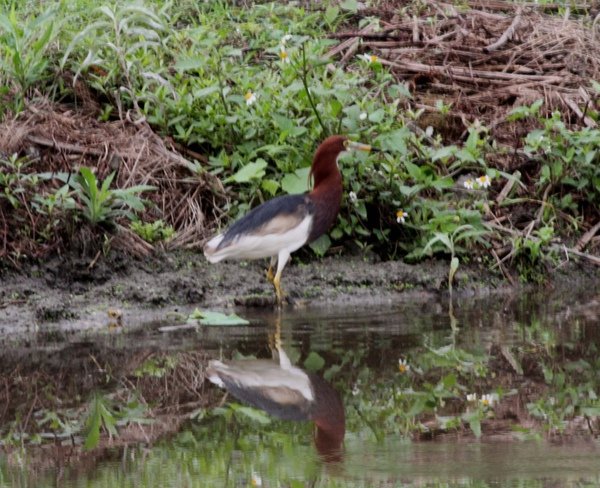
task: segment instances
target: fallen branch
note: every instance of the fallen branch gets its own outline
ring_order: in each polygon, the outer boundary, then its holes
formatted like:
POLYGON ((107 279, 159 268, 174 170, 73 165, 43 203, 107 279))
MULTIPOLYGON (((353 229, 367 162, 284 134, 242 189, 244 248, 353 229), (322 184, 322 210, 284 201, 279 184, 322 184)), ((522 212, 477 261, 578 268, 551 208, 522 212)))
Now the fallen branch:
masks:
POLYGON ((513 37, 521 21, 522 12, 522 8, 520 6, 517 11, 516 15, 513 21, 510 25, 504 32, 500 38, 495 42, 483 48, 484 53, 490 53, 500 48, 505 45, 507 41, 513 37))
MULTIPOLYGON (((89 147, 85 147, 74 144, 53 140, 48 139, 30 134, 25 137, 29 142, 43 146, 49 147, 56 149, 79 154, 88 154, 101 157, 106 156, 107 152, 105 149, 98 149, 89 147)), ((126 156, 115 151, 111 153, 120 157, 124 157, 126 156)))
POLYGON ((587 245, 598 232, 600 229, 600 220, 580 238, 576 244, 574 248, 575 250, 580 251, 586 247, 587 245))

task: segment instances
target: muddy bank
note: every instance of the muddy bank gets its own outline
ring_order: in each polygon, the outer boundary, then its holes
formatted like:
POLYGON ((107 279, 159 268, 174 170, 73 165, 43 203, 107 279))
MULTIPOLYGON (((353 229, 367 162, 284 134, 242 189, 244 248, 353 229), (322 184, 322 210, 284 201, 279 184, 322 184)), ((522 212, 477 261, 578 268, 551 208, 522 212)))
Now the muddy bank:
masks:
MULTIPOLYGON (((260 261, 208 264, 201 254, 189 252, 176 252, 144 260, 117 256, 90 265, 90 259, 57 259, 23 268, 20 272, 3 272, 0 290, 0 334, 5 337, 47 330, 56 331, 103 330, 114 321, 110 311, 119 310, 128 329, 134 329, 155 318, 159 308, 162 314, 179 311, 183 313, 194 307, 225 309, 240 306, 262 306, 271 309, 274 305, 272 288, 263 275, 265 263, 260 261)), ((302 307, 307 305, 392 303, 396 301, 421 301, 447 294, 448 262, 433 260, 416 265, 409 265, 399 261, 381 262, 348 256, 302 261, 297 258, 285 269, 282 284, 290 299, 289 307, 302 307)), ((461 265, 455 277, 454 289, 457 296, 516 290, 499 273, 478 264, 461 265)), ((547 271, 545 288, 581 288, 597 286, 600 281, 600 268, 569 262, 557 269, 547 271)))

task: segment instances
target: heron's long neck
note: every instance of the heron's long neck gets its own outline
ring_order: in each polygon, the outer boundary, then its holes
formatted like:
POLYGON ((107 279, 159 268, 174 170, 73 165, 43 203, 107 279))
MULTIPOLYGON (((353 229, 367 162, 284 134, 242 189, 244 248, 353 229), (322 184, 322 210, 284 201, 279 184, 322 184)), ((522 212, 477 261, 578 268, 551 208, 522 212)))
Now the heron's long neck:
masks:
POLYGON ((343 190, 342 179, 341 175, 336 167, 336 171, 328 173, 326 177, 315 181, 315 185, 313 189, 310 193, 310 197, 315 206, 315 213, 314 220, 309 239, 311 241, 328 231, 335 220, 340 208, 343 190))

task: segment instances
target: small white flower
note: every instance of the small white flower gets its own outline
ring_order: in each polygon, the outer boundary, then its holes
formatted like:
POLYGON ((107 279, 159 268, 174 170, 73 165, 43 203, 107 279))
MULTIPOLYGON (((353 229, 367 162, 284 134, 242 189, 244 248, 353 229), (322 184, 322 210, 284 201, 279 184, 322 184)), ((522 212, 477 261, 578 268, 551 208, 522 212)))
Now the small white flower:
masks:
POLYGON ((261 487, 262 485, 262 478, 255 472, 252 473, 251 482, 251 486, 256 487, 261 487))
POLYGON ((463 186, 467 189, 469 190, 473 190, 475 185, 475 181, 473 179, 469 178, 463 182, 463 186))
POLYGON ((398 368, 400 373, 406 373, 410 370, 410 366, 408 363, 406 359, 402 359, 402 358, 398 360, 398 368))
POLYGON ((492 393, 490 394, 485 394, 481 396, 480 402, 482 406, 491 408, 499 399, 498 394, 496 393, 492 393))
POLYGON ((408 216, 407 212, 404 211, 400 209, 396 213, 396 217, 397 223, 405 223, 406 217, 408 216))
POLYGON ((281 46, 285 46, 286 45, 288 41, 292 39, 292 35, 291 34, 287 34, 282 37, 280 42, 281 46))
POLYGON ((362 112, 361 114, 360 112, 359 119, 362 121, 366 119, 368 115, 367 114, 366 112, 362 112))
POLYGON ((466 398, 467 400, 467 402, 476 402, 477 400, 477 394, 475 393, 470 393, 472 394, 467 394, 466 398))
POLYGON ((355 203, 357 200, 357 196, 355 192, 354 191, 350 191, 349 194, 349 200, 353 203, 355 203))
POLYGON ((491 180, 489 176, 485 175, 484 175, 477 178, 477 182, 481 187, 486 188, 487 188, 491 186, 491 180))
POLYGON ((255 94, 250 90, 248 90, 244 96, 247 106, 251 106, 252 104, 256 102, 257 98, 255 94))
POLYGON ((279 56, 280 60, 284 63, 290 63, 290 60, 289 55, 284 45, 281 45, 280 47, 280 51, 279 56))
POLYGON ((353 384, 352 393, 353 396, 357 396, 360 392, 360 389, 358 383, 353 384))
POLYGON ((369 64, 373 64, 377 63, 379 59, 377 55, 364 53, 358 56, 360 59, 368 63, 369 64))
POLYGON ((431 126, 427 126, 425 130, 425 134, 429 137, 432 137, 434 132, 434 128, 431 126))

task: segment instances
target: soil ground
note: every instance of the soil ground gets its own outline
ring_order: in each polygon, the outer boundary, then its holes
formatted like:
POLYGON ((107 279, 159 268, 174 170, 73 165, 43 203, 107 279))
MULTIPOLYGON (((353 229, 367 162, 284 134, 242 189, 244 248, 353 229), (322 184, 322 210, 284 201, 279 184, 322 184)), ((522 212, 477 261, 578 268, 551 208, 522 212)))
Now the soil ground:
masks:
MULTIPOLYGON (((57 258, 46 263, 29 266, 19 272, 4 272, 0 289, 0 335, 6 338, 43 330, 68 331, 103 329, 110 321, 109 310, 122 310, 124 323, 130 328, 138 327, 156 315, 156 308, 171 310, 183 306, 225 309, 235 306, 274 306, 274 294, 264 275, 265 261, 208 264, 201 254, 189 252, 177 252, 143 260, 115 256, 109 260, 100 260, 90 267, 90 260, 57 258)), ((403 300, 426 300, 447 292, 448 261, 431 260, 414 266, 399 261, 378 262, 357 257, 344 256, 315 259, 303 263, 297 258, 288 265, 283 274, 282 285, 289 297, 288 306, 339 304, 372 304, 403 300)), ((513 288, 501 276, 481 264, 460 265, 454 281, 455 294, 485 294, 513 288)), ((600 284, 600 268, 571 262, 549 271, 547 285, 575 286, 582 280, 600 284)))

